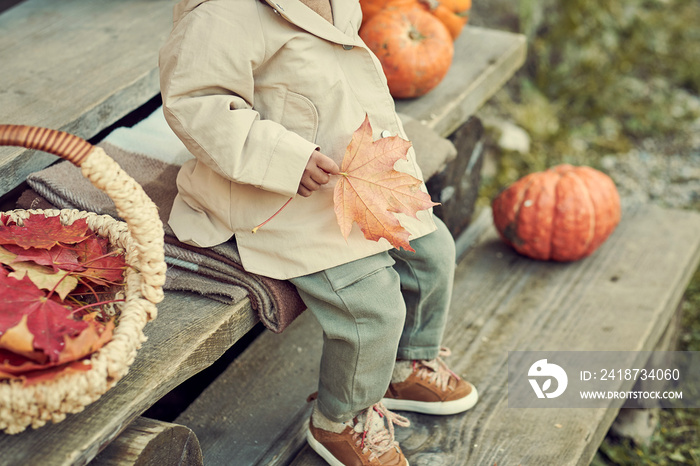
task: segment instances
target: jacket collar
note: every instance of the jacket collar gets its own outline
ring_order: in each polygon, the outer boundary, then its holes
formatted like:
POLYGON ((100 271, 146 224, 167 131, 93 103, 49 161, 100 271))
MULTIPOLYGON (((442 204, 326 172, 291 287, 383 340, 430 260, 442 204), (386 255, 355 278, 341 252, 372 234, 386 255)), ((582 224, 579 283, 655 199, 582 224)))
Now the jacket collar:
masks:
POLYGON ((354 36, 346 35, 343 31, 348 31, 350 27, 351 9, 356 6, 354 1, 346 0, 331 0, 331 4, 333 12, 334 24, 330 23, 310 9, 298 0, 260 0, 277 11, 284 19, 308 32, 326 40, 337 43, 341 45, 356 45, 357 40, 354 36))

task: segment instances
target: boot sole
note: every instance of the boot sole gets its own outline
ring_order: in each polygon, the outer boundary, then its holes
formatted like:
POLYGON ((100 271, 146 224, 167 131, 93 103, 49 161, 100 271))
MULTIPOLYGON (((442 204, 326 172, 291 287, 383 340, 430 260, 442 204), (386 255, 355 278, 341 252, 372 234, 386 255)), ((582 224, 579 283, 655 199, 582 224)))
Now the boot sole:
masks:
POLYGON ((469 395, 463 398, 455 400, 443 402, 428 402, 387 398, 383 398, 382 402, 386 408, 390 410, 415 412, 424 414, 441 415, 448 415, 460 413, 466 411, 474 406, 478 400, 478 394, 476 388, 472 385, 472 389, 469 395))

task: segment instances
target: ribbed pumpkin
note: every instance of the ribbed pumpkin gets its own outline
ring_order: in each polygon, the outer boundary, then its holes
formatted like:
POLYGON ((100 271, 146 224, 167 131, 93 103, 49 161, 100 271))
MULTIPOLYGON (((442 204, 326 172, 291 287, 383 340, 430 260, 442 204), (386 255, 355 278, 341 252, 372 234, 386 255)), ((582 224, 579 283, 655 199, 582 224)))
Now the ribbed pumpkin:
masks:
POLYGON ((471 0, 418 0, 421 4, 445 25, 454 40, 458 37, 464 27, 467 23, 469 18, 469 13, 471 6, 471 0))
POLYGON ((541 172, 533 173, 522 178, 500 193, 492 203, 494 223, 502 239, 522 254, 538 260, 574 261, 590 255, 607 239, 619 222, 621 213, 619 197, 615 184, 607 175, 590 167, 562 164, 541 172))
POLYGON ((390 5, 397 4, 402 4, 406 5, 410 4, 414 4, 417 0, 360 0, 360 4, 362 12, 362 24, 364 25, 369 19, 382 10, 386 8, 390 5))
POLYGON ((451 64, 454 52, 452 39, 449 33, 439 20, 417 5, 409 6, 399 6, 391 5, 373 16, 360 30, 360 36, 381 62, 391 94, 396 98, 409 98, 421 96, 435 87, 445 76, 451 64))
POLYGON ((470 10, 472 5, 472 0, 439 0, 439 2, 451 11, 459 16, 463 17, 468 19, 470 10))
POLYGON ((453 39, 456 39, 468 21, 472 2, 469 0, 359 0, 363 15, 362 25, 363 25, 376 14, 382 10, 390 6, 395 7, 399 6, 404 7, 415 5, 419 5, 428 11, 443 23, 450 33, 453 39))

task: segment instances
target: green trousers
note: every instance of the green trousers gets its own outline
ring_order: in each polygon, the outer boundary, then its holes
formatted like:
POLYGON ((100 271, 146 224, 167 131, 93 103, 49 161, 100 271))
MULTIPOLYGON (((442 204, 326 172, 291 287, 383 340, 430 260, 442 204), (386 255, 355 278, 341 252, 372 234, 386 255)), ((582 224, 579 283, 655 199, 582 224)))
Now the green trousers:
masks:
POLYGON ((318 407, 325 416, 337 422, 344 422, 381 399, 387 390, 396 359, 433 359, 438 355, 451 297, 455 264, 455 246, 451 234, 439 219, 435 218, 438 229, 432 233, 410 242, 416 253, 395 249, 316 273, 291 279, 308 308, 318 320, 323 330, 324 343, 321 361, 318 397, 318 407))

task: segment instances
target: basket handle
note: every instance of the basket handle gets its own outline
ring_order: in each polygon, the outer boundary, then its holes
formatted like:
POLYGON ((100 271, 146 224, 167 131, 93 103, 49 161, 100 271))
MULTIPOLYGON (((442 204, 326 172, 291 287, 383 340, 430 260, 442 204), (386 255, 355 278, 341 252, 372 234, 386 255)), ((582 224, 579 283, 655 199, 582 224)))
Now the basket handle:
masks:
POLYGON ((0 125, 0 145, 7 146, 19 146, 51 153, 69 161, 79 167, 90 152, 93 150, 94 146, 80 137, 61 131, 38 127, 21 125, 0 125))
POLYGON ((52 129, 20 125, 0 125, 0 146, 17 146, 44 151, 58 156, 81 168, 83 175, 91 181, 93 185, 107 194, 116 205, 119 216, 125 220, 139 256, 139 270, 143 279, 141 290, 144 297, 155 304, 163 299, 162 285, 165 283, 164 240, 163 226, 156 206, 134 179, 121 169, 118 164, 99 147, 93 145, 78 136, 52 129))

